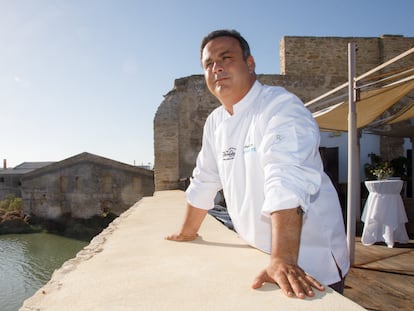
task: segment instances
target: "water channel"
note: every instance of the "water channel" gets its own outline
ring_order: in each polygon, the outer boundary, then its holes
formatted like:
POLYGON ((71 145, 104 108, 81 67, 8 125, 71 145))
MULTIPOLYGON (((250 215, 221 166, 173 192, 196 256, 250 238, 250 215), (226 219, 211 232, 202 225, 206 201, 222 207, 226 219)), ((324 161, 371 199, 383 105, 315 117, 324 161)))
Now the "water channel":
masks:
POLYGON ((67 260, 74 257, 88 242, 68 238, 46 233, 36 233, 32 234, 0 235, 0 311, 18 311, 24 300, 30 297, 41 287, 48 282, 54 270, 58 268, 67 260))

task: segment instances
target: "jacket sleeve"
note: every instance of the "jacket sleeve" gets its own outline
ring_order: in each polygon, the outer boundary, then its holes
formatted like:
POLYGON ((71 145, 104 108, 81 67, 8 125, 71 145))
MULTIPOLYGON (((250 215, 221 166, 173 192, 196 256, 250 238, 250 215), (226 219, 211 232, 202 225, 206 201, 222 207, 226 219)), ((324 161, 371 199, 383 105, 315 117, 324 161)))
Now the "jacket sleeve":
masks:
POLYGON ((218 191, 222 189, 222 187, 217 168, 216 155, 214 150, 214 146, 212 142, 214 139, 214 129, 211 123, 210 116, 206 122, 203 133, 202 146, 197 158, 196 164, 190 184, 186 191, 187 200, 191 205, 201 209, 212 209, 214 206, 214 199, 216 196, 218 191))
POLYGON ((261 162, 264 172, 264 192, 265 198, 261 213, 268 216, 274 211, 292 208, 300 206, 306 214, 312 197, 319 191, 322 179, 323 167, 319 152, 319 129, 315 121, 310 113, 296 96, 292 95, 285 97, 274 109, 270 108, 262 142, 259 148, 261 162))

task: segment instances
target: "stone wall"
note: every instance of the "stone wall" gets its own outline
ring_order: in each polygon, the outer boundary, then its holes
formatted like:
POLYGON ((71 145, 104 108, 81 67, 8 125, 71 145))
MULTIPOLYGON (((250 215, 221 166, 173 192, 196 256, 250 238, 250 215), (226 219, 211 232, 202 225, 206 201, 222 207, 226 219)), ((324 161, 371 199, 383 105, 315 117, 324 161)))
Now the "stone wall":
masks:
MULTIPOLYGON (((394 35, 384 35, 378 38, 332 37, 297 37, 291 36, 283 37, 280 43, 280 62, 281 74, 286 75, 294 75, 303 76, 320 75, 334 77, 339 77, 346 81, 348 69, 348 42, 355 42, 357 49, 356 55, 357 71, 357 76, 389 60, 414 46, 414 38, 406 38, 402 36, 394 35)), ((414 61, 413 55, 398 63, 398 67, 412 65, 414 61)))
POLYGON ((181 183, 179 179, 187 177, 191 175, 198 152, 201 146, 202 131, 205 120, 208 114, 215 108, 219 106, 219 102, 211 95, 205 85, 203 76, 199 75, 195 75, 189 77, 175 80, 174 87, 165 97, 163 102, 158 109, 154 121, 154 155, 156 160, 154 167, 155 190, 163 190, 178 189, 181 183))
POLYGON ((143 197, 154 195, 153 172, 143 169, 85 153, 32 172, 22 177, 22 191, 23 207, 25 214, 45 219, 57 219, 64 216, 69 216, 73 218, 86 219, 95 216, 104 216, 111 214, 118 216, 143 197))
POLYGON ((359 51, 356 56, 356 61, 358 65, 357 71, 357 75, 367 71, 375 67, 380 64, 380 59, 379 38, 349 38, 327 37, 283 37, 280 44, 281 58, 281 73, 285 75, 320 75, 340 78, 345 82, 347 78, 348 66, 348 42, 355 42, 359 51))
MULTIPOLYGON (((290 36, 282 38, 280 45, 280 61, 281 75, 258 75, 258 79, 262 82, 271 85, 279 85, 294 93, 305 102, 317 97, 347 81, 348 63, 348 42, 355 42, 358 49, 356 57, 357 67, 357 76, 377 66, 414 46, 414 38, 387 35, 377 38, 313 37, 300 37, 290 36)), ((201 146, 201 141, 203 125, 208 115, 219 103, 209 92, 201 75, 196 75, 176 80, 172 91, 167 94, 158 109, 154 119, 154 153, 155 157, 154 174, 156 191, 183 188, 185 184, 179 180, 190 176, 195 164, 197 154, 201 146)), ((402 154, 402 140, 398 138, 385 138, 381 140, 382 151, 392 154, 391 158, 402 154), (385 146, 392 146, 391 150, 385 146)), ((414 65, 414 56, 410 56, 398 65, 414 65)))

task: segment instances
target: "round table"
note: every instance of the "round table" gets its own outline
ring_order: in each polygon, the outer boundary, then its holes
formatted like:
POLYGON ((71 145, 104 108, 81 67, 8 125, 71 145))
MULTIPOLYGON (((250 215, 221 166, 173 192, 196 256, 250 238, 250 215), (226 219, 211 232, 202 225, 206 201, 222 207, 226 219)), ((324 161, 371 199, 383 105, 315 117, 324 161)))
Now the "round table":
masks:
POLYGON ((394 242, 404 243, 408 243, 409 239, 406 231, 405 224, 408 220, 400 193, 403 185, 403 180, 378 180, 376 181, 366 181, 365 184, 369 191, 369 195, 365 204, 361 219, 364 223, 364 227, 361 240, 362 244, 367 245, 371 245, 378 241, 382 241, 386 243, 388 247, 393 247, 394 242))

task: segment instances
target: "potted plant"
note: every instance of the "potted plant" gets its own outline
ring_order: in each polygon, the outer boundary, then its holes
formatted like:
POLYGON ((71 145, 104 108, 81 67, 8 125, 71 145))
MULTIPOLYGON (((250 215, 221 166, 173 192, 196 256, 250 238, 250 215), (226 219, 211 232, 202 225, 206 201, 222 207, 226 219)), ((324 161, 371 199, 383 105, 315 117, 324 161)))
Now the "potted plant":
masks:
POLYGON ((379 156, 374 153, 370 153, 369 156, 371 160, 371 163, 366 163, 364 167, 365 171, 365 175, 367 180, 371 180, 376 179, 381 180, 386 179, 392 177, 398 177, 403 180, 407 180, 407 167, 408 163, 407 158, 401 156, 390 161, 385 161, 379 156))
POLYGON ((371 170, 371 172, 378 180, 382 180, 390 178, 394 173, 394 169, 390 164, 389 162, 383 162, 371 170))

